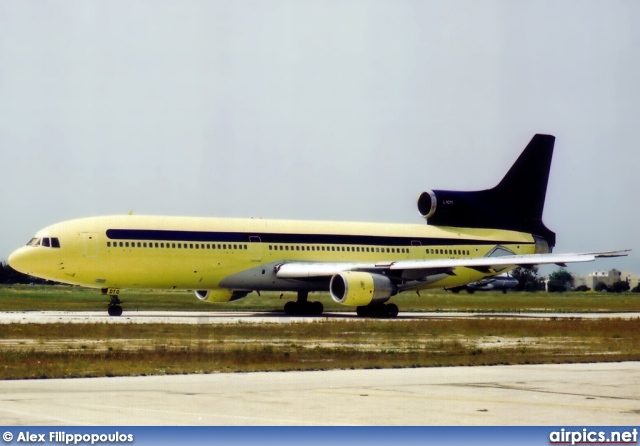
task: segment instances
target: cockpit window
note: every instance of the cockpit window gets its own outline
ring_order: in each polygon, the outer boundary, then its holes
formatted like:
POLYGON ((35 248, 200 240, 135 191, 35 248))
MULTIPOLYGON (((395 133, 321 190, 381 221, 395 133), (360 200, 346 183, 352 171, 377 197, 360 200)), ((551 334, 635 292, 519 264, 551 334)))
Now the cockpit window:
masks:
POLYGON ((54 237, 52 238, 46 237, 41 238, 32 238, 27 244, 27 246, 41 246, 49 248, 60 248, 60 244, 59 239, 54 237))

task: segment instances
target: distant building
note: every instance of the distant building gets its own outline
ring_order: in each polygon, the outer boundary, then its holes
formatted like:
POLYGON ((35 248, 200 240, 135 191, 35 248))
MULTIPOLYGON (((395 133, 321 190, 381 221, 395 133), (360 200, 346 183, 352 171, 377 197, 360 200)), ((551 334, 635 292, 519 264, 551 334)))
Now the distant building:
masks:
POLYGON ((640 276, 631 272, 622 272, 615 269, 607 271, 597 271, 581 276, 574 276, 574 287, 576 288, 583 285, 593 290, 597 284, 601 282, 608 286, 610 286, 619 281, 627 281, 629 284, 631 289, 638 285, 640 281, 640 276))
POLYGON ((621 280, 626 281, 630 284, 630 288, 632 289, 639 285, 640 283, 640 275, 628 271, 624 271, 622 272, 621 273, 621 280))

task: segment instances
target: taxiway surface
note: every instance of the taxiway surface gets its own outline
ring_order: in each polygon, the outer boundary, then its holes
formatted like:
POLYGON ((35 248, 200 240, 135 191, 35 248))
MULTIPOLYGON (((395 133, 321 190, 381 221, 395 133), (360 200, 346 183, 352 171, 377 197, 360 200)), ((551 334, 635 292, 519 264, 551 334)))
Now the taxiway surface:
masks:
MULTIPOLYGON (((119 323, 129 324, 134 323, 146 324, 151 323, 174 324, 213 324, 248 323, 280 323, 311 322, 323 320, 356 320, 361 319, 353 312, 328 312, 320 316, 287 316, 282 313, 229 311, 223 312, 189 312, 167 311, 133 311, 125 312, 121 317, 110 317, 105 312, 95 311, 26 311, 22 312, 0 312, 0 324, 21 323, 119 323)), ((617 318, 626 319, 640 319, 640 312, 616 313, 554 313, 542 312, 538 313, 448 312, 406 312, 393 319, 382 319, 392 321, 434 319, 490 318, 549 319, 559 319, 563 318, 582 319, 617 318)))
POLYGON ((640 408, 640 362, 619 363, 432 368, 415 369, 248 373, 51 380, 0 381, 0 424, 11 425, 564 425, 637 425, 640 408))

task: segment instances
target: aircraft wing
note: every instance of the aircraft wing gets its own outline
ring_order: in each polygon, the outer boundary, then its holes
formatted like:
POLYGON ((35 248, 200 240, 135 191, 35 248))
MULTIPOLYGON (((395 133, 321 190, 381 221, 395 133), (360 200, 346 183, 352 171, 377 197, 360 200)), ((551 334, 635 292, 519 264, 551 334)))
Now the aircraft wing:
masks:
POLYGON ((588 262, 593 261, 597 258, 626 256, 629 250, 571 254, 546 254, 508 255, 496 257, 485 257, 462 259, 438 259, 385 261, 372 263, 362 262, 285 262, 276 266, 276 277, 297 279, 332 276, 347 271, 392 271, 421 270, 426 274, 448 272, 456 268, 464 267, 473 269, 483 272, 488 272, 492 269, 503 269, 508 266, 530 267, 543 264, 556 264, 563 267, 568 263, 588 262))

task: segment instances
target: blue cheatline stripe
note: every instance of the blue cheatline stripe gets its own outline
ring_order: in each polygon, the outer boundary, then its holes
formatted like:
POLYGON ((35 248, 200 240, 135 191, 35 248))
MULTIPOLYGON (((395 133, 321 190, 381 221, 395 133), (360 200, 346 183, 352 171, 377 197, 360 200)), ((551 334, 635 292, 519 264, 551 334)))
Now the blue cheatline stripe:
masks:
MULTIPOLYGON (((189 231, 177 230, 124 229, 107 229, 106 234, 109 239, 116 240, 159 241, 194 242, 227 242, 246 243, 250 242, 250 237, 259 237, 262 243, 281 244, 315 244, 338 245, 408 246, 419 242, 423 246, 450 246, 504 244, 512 244, 517 243, 512 241, 496 240, 457 239, 383 236, 332 234, 293 234, 271 233, 221 232, 189 231)), ((521 245, 534 244, 531 242, 521 243, 521 245)))

